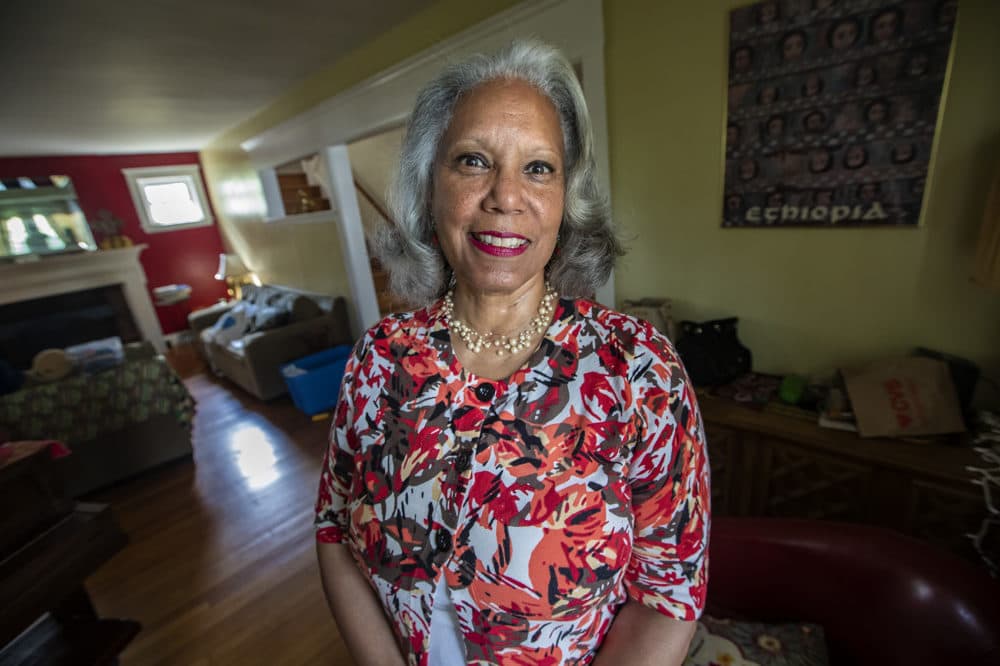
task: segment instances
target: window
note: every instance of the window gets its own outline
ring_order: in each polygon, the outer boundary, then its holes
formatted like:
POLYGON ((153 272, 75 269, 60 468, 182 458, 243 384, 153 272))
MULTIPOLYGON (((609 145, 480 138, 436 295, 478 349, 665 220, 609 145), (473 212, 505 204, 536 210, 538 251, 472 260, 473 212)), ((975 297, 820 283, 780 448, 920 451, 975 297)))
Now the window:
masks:
POLYGON ((148 234, 179 229, 208 226, 213 223, 197 164, 163 167, 133 168, 122 170, 127 182, 143 228, 148 234))

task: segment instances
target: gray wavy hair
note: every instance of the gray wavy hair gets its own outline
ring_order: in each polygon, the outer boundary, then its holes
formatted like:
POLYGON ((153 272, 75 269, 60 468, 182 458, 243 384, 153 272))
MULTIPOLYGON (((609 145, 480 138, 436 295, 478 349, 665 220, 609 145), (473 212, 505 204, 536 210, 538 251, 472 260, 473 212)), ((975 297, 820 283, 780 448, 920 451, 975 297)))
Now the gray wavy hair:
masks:
POLYGON ((430 212, 433 172, 440 142, 447 129, 459 98, 477 86, 498 79, 519 79, 536 86, 554 105, 560 117, 564 144, 565 202, 557 249, 547 267, 548 280, 561 295, 569 297, 589 296, 607 280, 617 258, 625 253, 612 225, 607 200, 597 185, 590 118, 582 91, 571 65, 557 49, 535 40, 518 40, 495 54, 478 54, 446 68, 419 93, 407 127, 396 176, 388 194, 388 204, 396 223, 383 224, 373 238, 375 253, 390 275, 390 289, 395 295, 419 307, 443 296, 452 273, 441 251, 433 242, 435 232, 430 212))

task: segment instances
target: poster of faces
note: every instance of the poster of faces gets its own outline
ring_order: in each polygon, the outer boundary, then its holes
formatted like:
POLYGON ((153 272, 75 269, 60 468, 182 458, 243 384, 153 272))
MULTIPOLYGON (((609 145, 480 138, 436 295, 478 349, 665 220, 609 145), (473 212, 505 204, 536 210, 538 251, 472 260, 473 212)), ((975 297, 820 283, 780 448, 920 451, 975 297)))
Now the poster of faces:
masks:
POLYGON ((917 226, 957 13, 957 0, 770 0, 736 9, 730 15, 728 98, 726 123, 723 227, 798 227, 917 226))

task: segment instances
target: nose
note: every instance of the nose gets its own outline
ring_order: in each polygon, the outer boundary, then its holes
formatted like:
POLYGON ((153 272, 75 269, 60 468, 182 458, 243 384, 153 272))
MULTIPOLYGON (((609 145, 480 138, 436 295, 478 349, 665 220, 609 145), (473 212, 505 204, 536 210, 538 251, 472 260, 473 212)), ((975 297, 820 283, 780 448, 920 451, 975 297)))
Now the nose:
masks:
POLYGON ((523 184, 520 173, 515 169, 506 169, 502 168, 494 171, 493 179, 483 204, 488 212, 504 214, 517 214, 523 212, 524 208, 523 193, 523 184))

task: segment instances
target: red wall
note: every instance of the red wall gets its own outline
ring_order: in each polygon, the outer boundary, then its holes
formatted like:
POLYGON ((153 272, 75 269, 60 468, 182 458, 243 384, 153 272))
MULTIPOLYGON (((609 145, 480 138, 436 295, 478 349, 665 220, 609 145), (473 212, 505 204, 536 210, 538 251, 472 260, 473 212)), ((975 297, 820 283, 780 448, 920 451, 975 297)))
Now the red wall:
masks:
POLYGON ((0 178, 27 177, 59 174, 68 176, 72 179, 82 211, 88 220, 97 220, 98 212, 105 208, 124 223, 122 232, 136 244, 149 245, 140 255, 150 293, 154 287, 175 283, 189 284, 192 288, 192 296, 186 303, 156 308, 164 333, 172 333, 187 328, 186 316, 190 309, 210 305, 227 294, 224 284, 212 278, 218 266, 218 255, 224 251, 217 225, 152 234, 143 231, 123 174, 122 168, 166 166, 201 163, 196 152, 181 153, 83 156, 53 156, 18 158, 0 158, 0 178))

